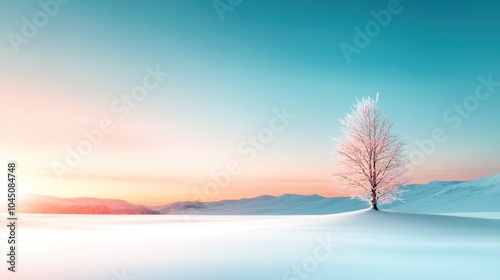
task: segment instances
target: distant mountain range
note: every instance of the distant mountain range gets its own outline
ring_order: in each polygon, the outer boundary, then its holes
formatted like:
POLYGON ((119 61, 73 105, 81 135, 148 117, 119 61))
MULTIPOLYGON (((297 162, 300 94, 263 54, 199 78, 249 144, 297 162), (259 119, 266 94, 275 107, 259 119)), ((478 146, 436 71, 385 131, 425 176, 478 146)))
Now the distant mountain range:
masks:
MULTIPOLYGON (((20 211, 27 213, 89 214, 154 214, 225 215, 295 215, 328 214, 358 210, 369 207, 366 203, 349 197, 338 197, 328 198, 317 195, 304 196, 306 195, 285 194, 277 197, 266 195, 248 199, 230 200, 225 200, 214 202, 176 202, 163 205, 150 207, 142 205, 136 205, 123 200, 90 198, 61 198, 38 195, 30 195, 22 198, 20 211)), ((500 173, 492 176, 475 180, 462 182, 456 181, 435 181, 425 184, 404 186, 403 202, 395 202, 389 205, 383 205, 379 208, 416 213, 446 213, 469 212, 500 212, 500 173)))
POLYGON ((157 214, 159 213, 146 206, 133 204, 123 200, 113 199, 85 198, 60 198, 51 196, 35 195, 28 195, 21 198, 21 202, 19 204, 19 211, 26 213, 43 213, 66 214, 157 214))

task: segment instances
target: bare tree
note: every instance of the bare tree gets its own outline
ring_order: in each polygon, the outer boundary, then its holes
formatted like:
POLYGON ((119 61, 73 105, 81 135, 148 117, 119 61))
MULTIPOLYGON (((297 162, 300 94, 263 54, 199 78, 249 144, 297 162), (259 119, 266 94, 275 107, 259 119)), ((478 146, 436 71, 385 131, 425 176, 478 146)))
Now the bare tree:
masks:
POLYGON ((408 183, 410 181, 405 177, 406 165, 410 162, 404 153, 405 142, 401 137, 391 134, 393 123, 390 119, 380 114, 378 103, 378 92, 375 100, 369 97, 357 101, 353 108, 351 113, 346 114, 345 119, 341 120, 343 138, 333 138, 337 142, 336 153, 338 157, 338 168, 332 175, 339 180, 339 187, 349 190, 353 197, 369 202, 372 209, 378 210, 378 205, 389 203, 400 198, 400 192, 399 187, 408 183))

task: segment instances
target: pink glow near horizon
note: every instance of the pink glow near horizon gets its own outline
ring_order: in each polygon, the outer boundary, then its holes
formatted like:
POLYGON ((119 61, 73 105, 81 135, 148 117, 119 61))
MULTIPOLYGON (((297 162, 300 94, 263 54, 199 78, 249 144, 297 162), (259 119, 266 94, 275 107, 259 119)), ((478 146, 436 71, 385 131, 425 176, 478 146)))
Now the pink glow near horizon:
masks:
MULTIPOLYGON (((329 197, 345 194, 333 188, 335 183, 328 178, 335 162, 326 160, 316 161, 303 155, 299 150, 293 161, 283 161, 278 158, 284 154, 277 152, 282 142, 287 140, 286 136, 276 135, 278 143, 270 143, 264 152, 259 152, 256 160, 246 163, 246 157, 235 152, 239 142, 233 142, 234 149, 227 149, 227 139, 218 138, 204 139, 197 133, 200 129, 197 124, 186 122, 178 123, 174 120, 159 122, 154 115, 139 115, 125 122, 116 123, 121 128, 105 136, 104 141, 69 174, 63 183, 57 181, 51 165, 53 161, 64 161, 68 148, 82 140, 82 129, 92 130, 108 112, 107 106, 97 106, 88 99, 60 93, 57 88, 24 86, 19 88, 18 83, 7 83, 0 86, 1 96, 5 103, 14 106, 4 106, 0 113, 3 129, 8 132, 0 138, 5 157, 18 160, 23 168, 27 183, 22 193, 35 193, 66 197, 90 196, 104 198, 118 198, 141 204, 153 205, 182 200, 195 200, 194 189, 203 190, 204 186, 212 181, 210 174, 222 170, 228 160, 235 159, 241 163, 243 172, 231 179, 230 187, 219 189, 218 194, 206 199, 213 200, 246 198, 262 195, 278 195, 289 193, 309 195, 317 194, 329 197), (169 131, 161 126, 166 123, 175 130, 169 131), (135 174, 138 178, 131 181, 130 174, 135 174), (15 115, 15 121, 6 121, 15 115)), ((493 174, 494 168, 486 166, 465 167, 463 163, 452 162, 446 167, 428 161, 415 169, 413 183, 423 183, 433 180, 468 180, 493 174)))

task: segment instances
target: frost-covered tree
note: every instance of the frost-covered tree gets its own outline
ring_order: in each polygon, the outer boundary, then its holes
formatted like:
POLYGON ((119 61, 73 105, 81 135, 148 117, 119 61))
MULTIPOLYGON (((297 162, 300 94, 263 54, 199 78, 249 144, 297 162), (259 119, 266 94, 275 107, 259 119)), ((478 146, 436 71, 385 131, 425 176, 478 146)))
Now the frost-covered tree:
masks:
POLYGON ((378 210, 378 205, 389 203, 400 198, 400 192, 399 187, 409 182, 405 175, 406 171, 406 166, 409 162, 408 158, 404 153, 405 142, 402 138, 391 133, 393 123, 388 117, 381 115, 378 103, 378 92, 376 99, 369 98, 363 98, 356 103, 352 109, 351 113, 347 113, 345 118, 340 121, 344 138, 332 138, 337 142, 336 151, 338 162, 338 167, 334 172, 333 176, 338 179, 339 187, 348 190, 351 196, 369 202, 372 209, 378 210))

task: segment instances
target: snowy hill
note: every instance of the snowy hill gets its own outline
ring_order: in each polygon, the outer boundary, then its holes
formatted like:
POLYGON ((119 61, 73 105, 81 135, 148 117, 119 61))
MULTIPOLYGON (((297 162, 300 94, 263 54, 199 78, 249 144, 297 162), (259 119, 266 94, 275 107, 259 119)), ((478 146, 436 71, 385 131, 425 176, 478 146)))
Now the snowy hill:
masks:
POLYGON ((441 213, 464 212, 500 212, 500 173, 492 176, 471 181, 459 182, 461 181, 449 182, 433 181, 424 185, 410 185, 404 188, 408 191, 404 195, 404 202, 394 202, 389 208, 394 210, 418 213, 441 213))
MULTIPOLYGON (((304 215, 340 213, 363 209, 368 207, 367 203, 345 197, 328 198, 317 195, 304 196, 304 195, 285 194, 277 197, 266 195, 253 198, 234 200, 225 200, 214 202, 176 202, 158 206, 149 207, 132 204, 122 200, 87 198, 62 199, 53 197, 34 195, 24 198, 22 212, 35 213, 130 214, 153 214, 228 215, 304 215)), ((415 213, 446 213, 477 212, 500 212, 500 173, 486 178, 463 182, 455 181, 450 182, 434 181, 427 184, 404 186, 403 202, 395 202, 390 205, 383 205, 379 208, 415 213)))

